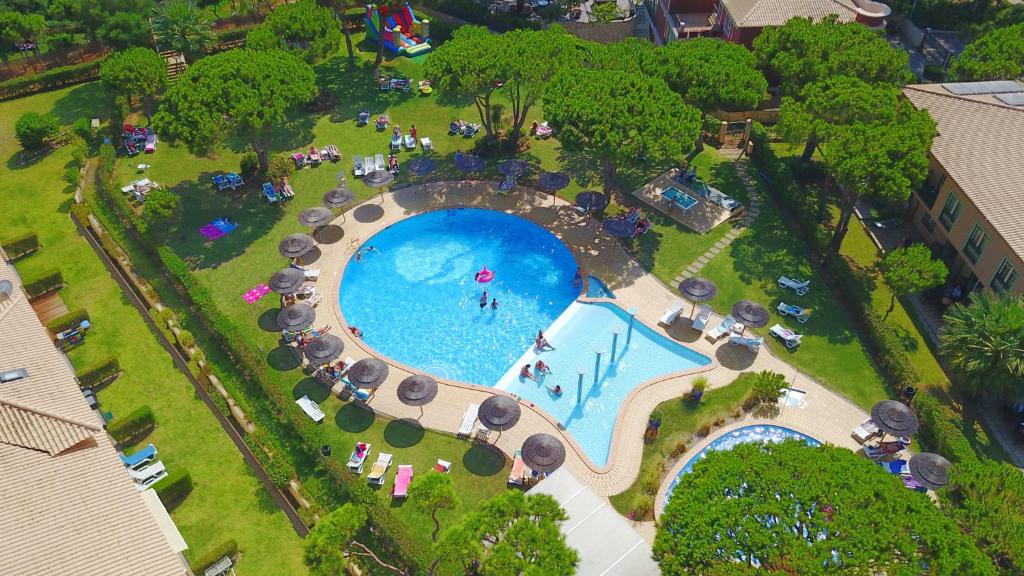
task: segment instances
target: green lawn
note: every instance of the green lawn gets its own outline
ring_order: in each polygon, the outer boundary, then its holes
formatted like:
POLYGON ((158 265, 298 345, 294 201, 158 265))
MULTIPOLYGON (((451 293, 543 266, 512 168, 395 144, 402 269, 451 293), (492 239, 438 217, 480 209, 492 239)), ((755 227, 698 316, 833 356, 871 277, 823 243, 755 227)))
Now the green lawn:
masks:
MULTIPOLYGON (((32 230, 38 233, 43 249, 16 264, 20 273, 28 277, 45 269, 59 266, 68 285, 60 294, 70 308, 87 307, 94 326, 83 345, 71 351, 71 360, 78 368, 116 354, 125 374, 99 394, 103 409, 122 417, 143 404, 152 406, 159 425, 145 441, 154 443, 169 470, 188 468, 196 489, 171 515, 190 546, 189 557, 194 558, 231 537, 237 540, 244 554, 237 571, 241 575, 292 575, 306 572, 301 559, 301 542, 284 515, 250 471, 227 436, 133 308, 128 303, 86 241, 78 235, 68 213, 73 198, 61 177, 72 156, 68 146, 25 168, 16 168, 13 159, 17 146, 10 130, 0 131, 0 157, 8 160, 0 170, 4 182, 0 220, 5 237, 32 230)), ((0 117, 15 119, 26 111, 55 112, 66 125, 80 116, 92 117, 99 114, 98 103, 104 99, 96 83, 0 103, 0 117)))
POLYGON ((662 417, 658 435, 654 441, 644 445, 642 461, 637 478, 628 489, 610 497, 611 504, 624 516, 634 512, 639 508, 648 508, 651 512, 641 519, 649 519, 653 512, 654 498, 667 472, 687 449, 696 431, 705 424, 709 425, 716 420, 730 418, 736 413, 752 387, 754 375, 746 372, 726 387, 710 390, 705 393, 700 403, 694 403, 686 397, 678 398, 661 403, 654 411, 662 417))

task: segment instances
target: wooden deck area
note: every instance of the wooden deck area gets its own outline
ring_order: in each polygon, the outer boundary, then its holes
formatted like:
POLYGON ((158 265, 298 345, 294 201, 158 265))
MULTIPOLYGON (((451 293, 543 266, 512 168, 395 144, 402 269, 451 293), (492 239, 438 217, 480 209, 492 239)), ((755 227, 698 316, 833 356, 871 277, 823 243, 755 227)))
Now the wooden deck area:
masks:
POLYGON ((31 302, 31 305, 42 324, 46 325, 51 321, 69 312, 69 310, 57 292, 54 292, 31 302))
POLYGON ((704 234, 720 224, 737 215, 703 197, 698 193, 685 185, 675 180, 674 176, 678 173, 678 169, 672 169, 634 191, 632 194, 650 206, 666 214, 681 224, 700 234, 704 234), (670 187, 674 187, 692 197, 697 202, 690 209, 684 210, 666 201, 661 195, 662 191, 670 187))

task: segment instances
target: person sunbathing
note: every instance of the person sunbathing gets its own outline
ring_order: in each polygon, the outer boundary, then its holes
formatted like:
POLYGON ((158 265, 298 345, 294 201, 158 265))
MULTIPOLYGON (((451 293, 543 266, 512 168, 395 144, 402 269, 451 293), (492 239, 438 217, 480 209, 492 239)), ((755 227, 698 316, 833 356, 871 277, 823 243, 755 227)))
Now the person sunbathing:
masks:
POLYGON ((543 331, 539 331, 537 336, 535 340, 535 345, 536 349, 540 351, 547 350, 553 350, 555 349, 546 339, 543 333, 543 331))

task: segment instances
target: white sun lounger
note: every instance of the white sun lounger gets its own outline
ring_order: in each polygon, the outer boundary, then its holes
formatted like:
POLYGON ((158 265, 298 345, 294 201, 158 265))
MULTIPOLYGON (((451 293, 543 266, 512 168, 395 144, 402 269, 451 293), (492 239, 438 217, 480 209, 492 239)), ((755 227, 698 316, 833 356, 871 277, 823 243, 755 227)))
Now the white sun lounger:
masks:
POLYGON ((161 473, 166 473, 166 469, 161 460, 155 463, 140 469, 139 470, 127 469, 128 472, 136 482, 143 482, 161 473))
POLYGON ((872 419, 870 417, 852 431, 851 435, 858 443, 862 444, 876 435, 879 429, 872 419))
POLYGON ((420 140, 421 147, 423 151, 432 151, 433 147, 431 139, 428 137, 421 137, 420 140))
POLYGON ((684 304, 681 300, 676 300, 658 321, 659 325, 668 326, 672 324, 682 311, 684 304))
POLYGON ((158 482, 169 475, 166 471, 167 470, 163 470, 144 481, 135 483, 136 490, 140 492, 144 491, 158 482))
POLYGON ((385 162, 384 154, 377 153, 374 158, 375 164, 375 170, 386 170, 387 166, 385 162))
POLYGON ((802 335, 796 333, 789 329, 777 324, 771 327, 770 332, 773 335, 783 340, 787 348, 793 349, 799 346, 802 339, 802 335))
POLYGON ((465 414, 462 422, 458 431, 458 437, 469 437, 471 434, 479 412, 479 404, 470 404, 465 414))
POLYGON ((355 447, 347 463, 347 466, 349 470, 356 474, 361 474, 363 470, 365 462, 371 450, 372 446, 370 443, 357 442, 355 447), (360 445, 364 445, 364 449, 361 453, 358 449, 360 445))
POLYGON ((705 335, 705 338, 713 343, 716 342, 729 332, 736 322, 732 315, 726 315, 720 323, 705 335))
POLYGON ((303 396, 294 402, 313 420, 318 423, 322 422, 325 418, 325 414, 313 400, 308 397, 308 395, 303 396))
POLYGON ((754 352, 758 352, 764 340, 763 337, 746 337, 734 334, 729 337, 729 344, 736 346, 744 346, 754 352))
POLYGON ((692 328, 699 331, 703 332, 707 325, 707 322, 711 319, 712 312, 711 308, 705 304, 702 304, 699 308, 696 316, 692 322, 692 328))
POLYGON ((778 283, 779 287, 792 289, 799 295, 805 295, 809 289, 810 280, 801 281, 789 278, 785 276, 779 276, 778 283))
POLYGON ((380 453, 375 461, 371 470, 367 477, 369 483, 376 485, 384 485, 386 478, 386 474, 392 463, 393 455, 386 453, 380 453))
POLYGON ((363 157, 357 155, 353 157, 354 166, 353 171, 355 176, 361 176, 365 175, 366 169, 363 157))

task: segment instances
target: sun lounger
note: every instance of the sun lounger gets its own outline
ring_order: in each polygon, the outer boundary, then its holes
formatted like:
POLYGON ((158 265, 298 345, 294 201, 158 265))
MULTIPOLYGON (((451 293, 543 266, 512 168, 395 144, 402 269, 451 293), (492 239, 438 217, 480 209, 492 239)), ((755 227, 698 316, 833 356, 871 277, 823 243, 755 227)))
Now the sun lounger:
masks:
POLYGON ((459 428, 458 433, 458 437, 469 437, 471 433, 479 411, 479 404, 470 404, 464 416, 462 423, 459 428))
POLYGON ((392 463, 392 455, 387 453, 380 453, 375 461, 371 470, 367 477, 369 483, 376 485, 383 485, 386 479, 386 474, 392 463))
POLYGON ((291 157, 297 169, 300 169, 306 166, 306 157, 304 153, 299 152, 292 155, 291 157))
POLYGON ((375 166, 375 170, 387 170, 387 165, 385 161, 384 154, 379 153, 374 156, 375 166))
POLYGON ((784 288, 788 288, 794 290, 796 294, 801 296, 806 294, 809 289, 810 280, 800 281, 783 276, 779 276, 778 283, 779 287, 784 288))
POLYGON ((906 446, 902 443, 898 443, 901 448, 882 448, 866 445, 863 448, 865 456, 874 461, 879 461, 885 458, 898 458, 902 455, 903 447, 906 446))
POLYGON ((790 305, 781 301, 777 309, 780 315, 785 316, 791 316, 797 319, 801 323, 806 323, 810 316, 811 310, 794 305, 790 305))
POLYGON ((371 444, 361 442, 357 442, 353 451, 350 456, 347 466, 349 470, 357 474, 361 474, 366 460, 371 450, 371 444))
POLYGON ((355 176, 358 177, 365 175, 365 167, 363 157, 358 155, 353 157, 354 166, 353 171, 355 176))
POLYGON ((516 187, 517 183, 517 179, 512 173, 506 176, 505 180, 500 183, 498 187, 498 193, 504 195, 510 193, 516 187))
POLYGON ((136 469, 142 465, 151 461, 155 458, 157 451, 155 447, 151 442, 146 447, 137 451, 130 456, 122 454, 119 457, 126 467, 136 469))
POLYGON ((164 478, 168 476, 167 470, 163 470, 143 481, 135 483, 136 490, 140 492, 144 491, 152 486, 164 478))
POLYGON ((862 444, 876 435, 879 430, 877 426, 870 417, 852 431, 851 436, 860 444, 862 444))
POLYGON ((244 185, 244 181, 240 175, 236 173, 229 173, 226 175, 228 182, 229 186, 235 189, 244 185))
POLYGON ((389 123, 389 117, 385 115, 377 117, 375 125, 378 130, 385 130, 389 123))
POLYGON ((400 135, 394 134, 391 140, 391 150, 396 151, 400 150, 402 143, 402 139, 400 135))
POLYGON ((903 474, 909 475, 910 473, 907 460, 903 459, 898 459, 888 462, 879 462, 880 465, 888 472, 892 474, 905 475, 903 474))
POLYGON ((753 352, 758 352, 764 341, 763 337, 746 337, 734 334, 729 337, 729 345, 740 346, 745 346, 753 352))
POLYGON ((550 137, 553 133, 553 129, 549 126, 547 120, 545 122, 538 124, 534 132, 537 137, 542 139, 550 137))
POLYGON ((435 465, 435 471, 440 473, 445 474, 449 473, 452 465, 451 462, 442 459, 438 459, 435 465))
POLYGON ((278 201, 278 197, 273 185, 269 182, 264 182, 262 188, 263 193, 268 202, 269 203, 273 204, 278 201))
POLYGON ((473 440, 486 443, 489 437, 491 431, 487 427, 480 423, 475 430, 473 436, 473 440))
POLYGON ((212 181, 214 185, 218 191, 222 191, 230 187, 230 185, 227 177, 223 175, 212 175, 212 181))
POLYGON ((303 396, 294 402, 312 419, 317 423, 322 422, 325 418, 325 414, 313 400, 308 397, 308 395, 303 396))
POLYGON ((407 134, 403 137, 402 142, 405 149, 411 150, 415 149, 416 145, 416 140, 411 135, 407 134))
POLYGON ((523 485, 525 478, 525 463, 522 457, 521 450, 516 450, 513 460, 512 466, 508 478, 508 483, 511 485, 523 485))
POLYGON ((157 462, 137 470, 129 468, 128 472, 136 482, 143 482, 167 470, 161 460, 157 462))
POLYGON ((712 314, 711 308, 705 304, 702 304, 699 308, 697 314, 693 320, 691 325, 693 329, 703 332, 712 314))
POLYGON ((770 328, 770 333, 782 340, 788 349, 794 349, 800 345, 802 339, 802 335, 796 333, 791 330, 780 325, 776 324, 770 328))
POLYGON ((320 274, 320 268, 314 269, 302 269, 303 271, 305 280, 309 281, 313 281, 317 280, 320 274))
POLYGON ((148 132, 146 136, 144 149, 145 153, 151 153, 155 152, 157 142, 157 138, 154 132, 148 132))
POLYGON ((295 195, 294 191, 287 180, 284 180, 279 188, 280 195, 282 198, 282 200, 289 199, 293 198, 295 195))
POLYGON ((715 343, 729 332, 736 323, 735 319, 731 315, 727 315, 720 323, 705 335, 705 338, 713 343, 715 343))
POLYGON ((392 494, 394 497, 403 498, 408 496, 408 490, 413 478, 413 465, 399 465, 392 494))
POLYGON ((471 137, 480 131, 481 127, 480 123, 473 123, 469 124, 466 124, 462 131, 463 137, 471 137))
POLYGON ((327 146, 323 152, 326 157, 332 162, 338 162, 341 158, 341 154, 336 145, 331 145, 327 146))
POLYGON ((658 321, 658 325, 670 326, 680 314, 684 306, 683 300, 676 300, 658 321))
POLYGON ((433 151, 433 147, 431 139, 428 137, 421 137, 420 140, 421 149, 425 152, 433 151))
POLYGON ((371 115, 368 109, 364 109, 359 112, 357 119, 357 126, 363 126, 367 124, 371 115))

